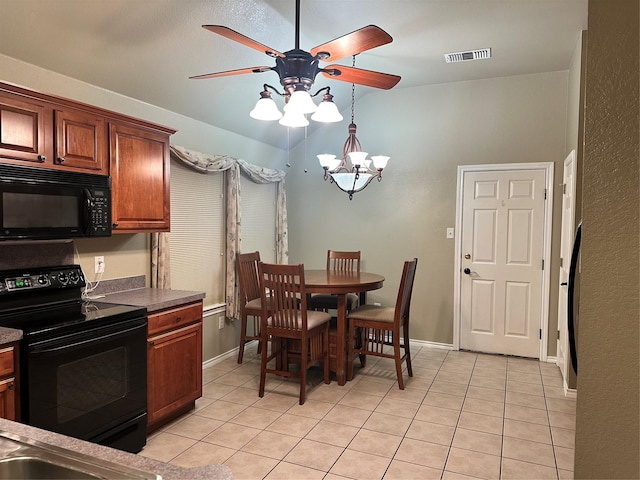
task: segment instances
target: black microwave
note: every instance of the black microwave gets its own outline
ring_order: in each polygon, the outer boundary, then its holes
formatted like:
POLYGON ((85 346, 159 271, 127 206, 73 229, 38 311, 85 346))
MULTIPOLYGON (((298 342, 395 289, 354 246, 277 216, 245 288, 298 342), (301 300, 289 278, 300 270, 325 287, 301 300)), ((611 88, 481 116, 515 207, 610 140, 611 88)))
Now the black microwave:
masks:
POLYGON ((79 237, 103 237, 111 235, 111 177, 106 176, 5 164, 0 164, 0 240, 32 240, 61 239, 79 237))

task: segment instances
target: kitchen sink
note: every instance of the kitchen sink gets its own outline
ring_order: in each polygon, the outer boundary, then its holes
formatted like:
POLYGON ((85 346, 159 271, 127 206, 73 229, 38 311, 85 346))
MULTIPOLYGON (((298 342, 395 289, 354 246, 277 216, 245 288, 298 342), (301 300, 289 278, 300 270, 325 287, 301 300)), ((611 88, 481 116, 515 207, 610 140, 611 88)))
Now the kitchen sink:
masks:
POLYGON ((23 479, 63 479, 67 480, 84 479, 104 479, 161 480, 160 476, 76 452, 5 432, 0 432, 0 478, 23 479))
POLYGON ((0 478, 23 479, 67 479, 71 480, 78 479, 100 479, 101 477, 73 467, 47 461, 34 457, 28 457, 13 457, 0 460, 0 478))

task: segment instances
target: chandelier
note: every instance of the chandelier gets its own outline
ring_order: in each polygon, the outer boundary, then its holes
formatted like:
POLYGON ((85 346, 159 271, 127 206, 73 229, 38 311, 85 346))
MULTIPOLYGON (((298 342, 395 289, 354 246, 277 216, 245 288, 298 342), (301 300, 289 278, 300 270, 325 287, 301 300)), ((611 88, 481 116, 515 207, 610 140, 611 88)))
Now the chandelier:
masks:
POLYGON ((354 122, 355 90, 355 84, 352 84, 351 111, 351 122, 348 127, 348 136, 343 148, 342 159, 337 159, 335 154, 321 154, 316 155, 324 171, 324 180, 333 183, 341 190, 348 194, 350 201, 355 193, 361 191, 375 178, 380 182, 382 178, 382 173, 390 157, 381 155, 377 155, 366 158, 368 153, 362 151, 361 144, 356 135, 357 126, 354 122))
POLYGON ((309 122, 306 115, 311 114, 311 119, 318 122, 331 123, 344 120, 333 100, 333 95, 330 94, 330 87, 325 87, 320 89, 312 95, 308 91, 311 85, 301 82, 287 85, 285 92, 281 93, 274 86, 263 84, 263 90, 260 94, 260 98, 249 115, 255 119, 267 121, 279 120, 280 125, 294 128, 308 126, 309 122), (284 98, 285 104, 283 108, 284 114, 280 111, 276 103, 272 98, 269 89, 284 98), (312 98, 320 94, 321 92, 325 92, 319 105, 313 102, 312 98))

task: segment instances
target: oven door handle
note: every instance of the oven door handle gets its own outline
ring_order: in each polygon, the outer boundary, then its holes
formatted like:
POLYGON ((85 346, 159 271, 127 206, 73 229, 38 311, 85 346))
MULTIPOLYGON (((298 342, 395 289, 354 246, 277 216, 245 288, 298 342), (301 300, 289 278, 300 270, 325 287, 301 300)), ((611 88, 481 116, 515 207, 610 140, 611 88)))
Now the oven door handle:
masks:
POLYGON ((29 349, 31 354, 43 354, 65 350, 101 341, 128 334, 142 328, 146 328, 146 317, 143 322, 136 320, 134 324, 129 323, 130 326, 123 329, 121 325, 115 326, 110 326, 107 331, 96 330, 73 334, 68 336, 51 339, 32 344, 29 349))

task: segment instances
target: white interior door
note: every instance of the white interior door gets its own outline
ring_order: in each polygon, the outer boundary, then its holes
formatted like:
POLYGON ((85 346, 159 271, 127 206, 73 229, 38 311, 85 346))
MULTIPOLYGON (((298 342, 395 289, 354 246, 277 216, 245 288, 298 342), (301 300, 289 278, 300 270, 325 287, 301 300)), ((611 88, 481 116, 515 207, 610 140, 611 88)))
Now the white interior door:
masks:
POLYGON ((564 161, 563 187, 562 222, 560 254, 561 258, 559 274, 558 319, 558 337, 556 362, 562 373, 566 391, 569 381, 569 374, 571 367, 568 338, 567 307, 567 287, 572 247, 575 231, 575 202, 576 168, 575 150, 574 149, 564 161))
POLYGON ((543 261, 545 249, 545 220, 546 174, 545 169, 509 169, 500 170, 464 172, 462 182, 460 249, 460 323, 459 346, 463 349, 538 358, 541 354, 540 339, 543 302, 543 261))

